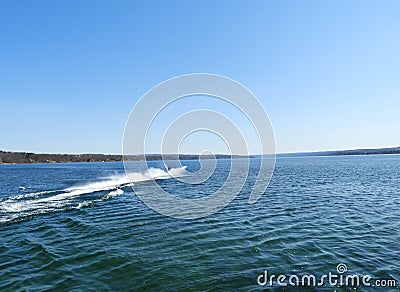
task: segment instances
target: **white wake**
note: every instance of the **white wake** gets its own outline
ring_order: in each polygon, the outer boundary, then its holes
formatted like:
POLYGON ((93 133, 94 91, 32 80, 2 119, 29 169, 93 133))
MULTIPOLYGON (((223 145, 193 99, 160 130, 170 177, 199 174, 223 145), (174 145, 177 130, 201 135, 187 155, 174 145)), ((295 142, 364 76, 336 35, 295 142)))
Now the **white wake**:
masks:
POLYGON ((151 180, 166 179, 173 177, 185 176, 187 174, 186 170, 186 166, 179 168, 174 168, 167 171, 157 168, 150 168, 143 172, 134 172, 126 174, 118 174, 106 177, 98 181, 88 183, 59 190, 52 190, 23 194, 4 198, 0 200, 0 222, 6 222, 18 218, 20 213, 25 213, 24 216, 50 212, 50 211, 59 210, 69 206, 75 209, 78 209, 90 206, 97 200, 106 200, 124 194, 123 187, 128 186, 132 186, 137 182, 143 182, 151 180), (83 195, 95 193, 102 192, 100 198, 90 201, 76 202, 76 199, 83 195), (105 196, 104 191, 109 191, 105 196), (75 202, 76 206, 70 206, 75 202))

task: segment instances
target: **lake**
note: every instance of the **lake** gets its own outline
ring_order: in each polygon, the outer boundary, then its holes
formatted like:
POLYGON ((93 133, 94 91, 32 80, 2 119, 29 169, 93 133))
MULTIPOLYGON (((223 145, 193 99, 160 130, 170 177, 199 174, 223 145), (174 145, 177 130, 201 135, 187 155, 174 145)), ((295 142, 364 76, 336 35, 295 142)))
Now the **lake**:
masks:
MULTIPOLYGON (((0 290, 15 291, 75 290, 110 291, 120 290, 191 291, 296 291, 294 287, 283 287, 275 281, 271 285, 259 286, 257 279, 267 271, 271 274, 301 277, 307 273, 320 277, 330 272, 338 274, 338 264, 344 264, 347 270, 346 274, 371 275, 373 285, 377 279, 397 281, 393 288, 361 287, 356 289, 364 291, 400 291, 400 155, 361 156, 277 158, 275 172, 266 192, 256 204, 249 204, 248 199, 256 172, 251 171, 243 190, 227 207, 213 215, 193 220, 175 219, 156 213, 141 201, 129 185, 124 182, 123 163, 78 163, 56 164, 0 165, 0 290)), ((172 178, 157 181, 160 186, 178 196, 193 197, 206 195, 218 189, 229 170, 229 160, 219 160, 215 174, 206 183, 187 185, 172 178)), ((318 287, 307 287, 300 291, 334 291, 328 283, 318 287)), ((199 166, 197 161, 182 161, 189 171, 195 171, 199 166)), ((164 172, 162 162, 155 161, 148 163, 154 168, 164 172)), ((258 158, 253 158, 251 168, 258 164, 258 158)), ((335 291, 347 291, 348 287, 341 286, 335 291)), ((146 181, 137 184, 146 190, 146 181)))

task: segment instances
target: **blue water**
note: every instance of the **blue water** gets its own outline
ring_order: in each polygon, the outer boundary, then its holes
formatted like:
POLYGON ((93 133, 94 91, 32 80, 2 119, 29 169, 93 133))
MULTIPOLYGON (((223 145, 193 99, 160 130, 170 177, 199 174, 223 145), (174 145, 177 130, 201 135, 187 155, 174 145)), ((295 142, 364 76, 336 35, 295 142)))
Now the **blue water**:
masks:
MULTIPOLYGON (((274 274, 293 275, 314 274, 318 276, 336 271, 338 263, 347 264, 349 274, 371 275, 375 279, 390 279, 396 281, 396 288, 359 287, 356 291, 400 291, 400 155, 375 156, 363 156, 290 158, 278 158, 274 175, 268 190, 254 206, 247 203, 250 189, 256 173, 253 168, 243 190, 229 206, 214 215, 194 220, 175 219, 163 216, 148 208, 123 181, 123 163, 88 163, 13 165, 0 165, 0 291, 88 290, 96 291, 260 291, 264 289, 285 291, 355 291, 351 288, 326 286, 315 288, 281 288, 278 284, 262 287, 257 284, 257 277, 266 270, 274 274)), ((193 197, 206 195, 220 186, 229 170, 229 160, 219 160, 216 173, 206 183, 186 186, 172 178, 157 181, 161 187, 178 195, 193 197)), ((183 161, 190 171, 198 168, 198 161, 183 161)), ((163 168, 161 162, 151 162, 151 167, 163 168)), ((251 167, 257 166, 257 159, 253 159, 251 167)))

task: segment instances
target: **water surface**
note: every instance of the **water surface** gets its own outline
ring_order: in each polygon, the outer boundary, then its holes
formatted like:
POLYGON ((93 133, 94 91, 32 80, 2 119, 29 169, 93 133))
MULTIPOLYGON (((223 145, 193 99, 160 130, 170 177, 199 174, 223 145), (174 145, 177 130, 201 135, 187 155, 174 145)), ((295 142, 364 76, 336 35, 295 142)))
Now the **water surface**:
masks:
MULTIPOLYGON (((400 281, 400 155, 376 155, 368 156, 278 158, 275 173, 267 191, 254 206, 247 203, 256 172, 252 171, 242 192, 229 206, 214 215, 194 220, 182 220, 165 217, 148 208, 123 181, 124 173, 122 163, 86 163, 19 165, 0 165, 0 290, 25 290, 30 291, 83 289, 88 290, 233 291, 261 291, 267 287, 257 286, 257 276, 265 270, 274 274, 296 275, 311 274, 320 275, 336 271, 337 264, 345 263, 350 274, 368 274, 376 278, 397 280, 397 287, 391 289, 398 292, 400 281)), ((160 186, 178 195, 190 197, 202 196, 216 190, 223 182, 229 169, 229 160, 219 160, 216 173, 207 183, 186 186, 175 179, 158 180, 160 186)), ((198 168, 198 161, 183 161, 190 171, 198 168)), ((360 291, 387 291, 390 289, 364 288, 360 291)), ((163 168, 162 162, 151 162, 154 168, 163 168)), ((334 291, 329 287, 321 287, 317 290, 334 291)), ((282 291, 276 284, 273 290, 282 291)), ((343 287, 335 290, 348 291, 343 287)))

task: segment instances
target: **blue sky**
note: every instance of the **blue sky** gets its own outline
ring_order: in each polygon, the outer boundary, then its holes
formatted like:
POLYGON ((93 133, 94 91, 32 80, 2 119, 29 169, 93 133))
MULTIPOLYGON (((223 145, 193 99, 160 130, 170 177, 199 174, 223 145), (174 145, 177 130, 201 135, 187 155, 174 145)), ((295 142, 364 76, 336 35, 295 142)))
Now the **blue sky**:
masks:
MULTIPOLYGON (((400 1, 148 1, 1 1, 0 7, 0 149, 18 151, 79 153, 83 152, 120 153, 125 122, 133 105, 145 92, 158 83, 174 76, 197 72, 209 72, 233 78, 248 87, 260 100, 268 112, 275 131, 277 152, 287 152, 399 146, 400 103, 400 1)), ((205 142, 203 135, 197 135, 191 143, 186 142, 184 152, 197 152, 195 141, 205 142)))

